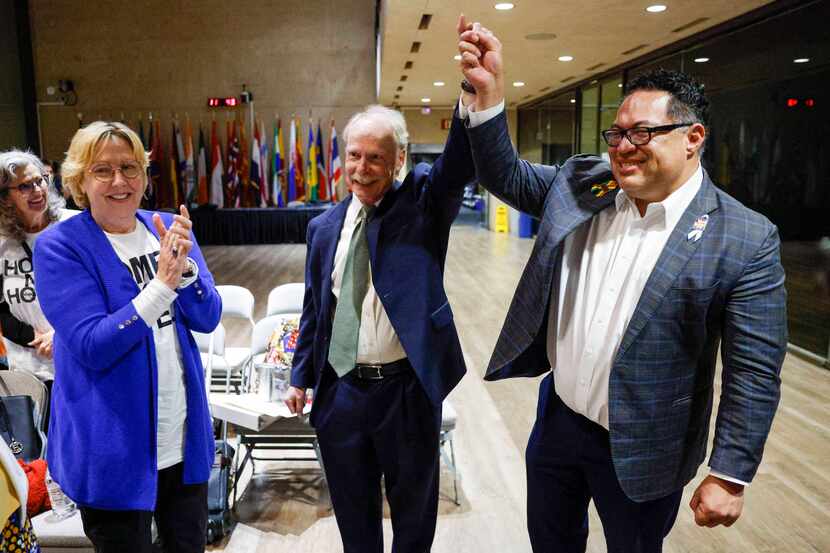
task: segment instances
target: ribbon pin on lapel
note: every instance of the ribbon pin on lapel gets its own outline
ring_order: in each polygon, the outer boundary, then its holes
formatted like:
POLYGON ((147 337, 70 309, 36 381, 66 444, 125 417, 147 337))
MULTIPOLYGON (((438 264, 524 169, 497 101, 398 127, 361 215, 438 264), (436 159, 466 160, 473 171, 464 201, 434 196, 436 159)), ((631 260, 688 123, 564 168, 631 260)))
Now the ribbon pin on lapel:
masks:
POLYGON ((690 231, 687 236, 687 240, 694 242, 698 241, 701 237, 708 223, 709 218, 708 214, 704 214, 696 219, 690 231))
POLYGON ((614 180, 611 180, 606 183, 600 184, 595 184, 591 186, 591 193, 597 198, 601 198, 609 192, 617 188, 618 186, 614 180))

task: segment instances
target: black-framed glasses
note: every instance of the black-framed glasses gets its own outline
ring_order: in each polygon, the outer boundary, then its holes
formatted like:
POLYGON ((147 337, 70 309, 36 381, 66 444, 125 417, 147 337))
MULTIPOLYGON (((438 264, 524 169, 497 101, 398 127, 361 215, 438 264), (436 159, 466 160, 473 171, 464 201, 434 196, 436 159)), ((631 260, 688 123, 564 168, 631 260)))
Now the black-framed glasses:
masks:
POLYGON ((649 143, 654 133, 671 131, 683 127, 689 126, 695 124, 692 122, 685 122, 683 123, 671 124, 652 127, 633 127, 628 129, 614 128, 606 130, 601 132, 602 137, 608 146, 613 147, 618 147, 623 138, 627 138, 632 145, 641 146, 649 143))
POLYGON ((92 167, 89 171, 95 179, 103 183, 109 183, 114 180, 116 172, 120 172, 125 179, 134 179, 140 176, 142 172, 142 166, 137 162, 127 162, 115 167, 108 164, 99 164, 92 167))
POLYGON ((40 176, 34 178, 29 181, 21 183, 16 186, 9 186, 8 190, 16 190, 23 195, 29 196, 34 190, 37 187, 45 190, 52 181, 49 177, 40 176))

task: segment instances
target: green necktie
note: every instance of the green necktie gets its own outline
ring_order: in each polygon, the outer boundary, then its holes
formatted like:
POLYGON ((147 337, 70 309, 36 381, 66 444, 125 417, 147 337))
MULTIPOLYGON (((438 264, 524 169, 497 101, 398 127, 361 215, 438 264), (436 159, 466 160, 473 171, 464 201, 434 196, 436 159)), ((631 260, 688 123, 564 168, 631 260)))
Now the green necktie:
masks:
POLYGON ((338 376, 341 377, 353 370, 356 362, 359 333, 363 301, 367 292, 369 283, 369 259, 367 233, 367 223, 373 209, 363 206, 360 211, 350 243, 340 288, 340 293, 336 307, 328 359, 338 376))

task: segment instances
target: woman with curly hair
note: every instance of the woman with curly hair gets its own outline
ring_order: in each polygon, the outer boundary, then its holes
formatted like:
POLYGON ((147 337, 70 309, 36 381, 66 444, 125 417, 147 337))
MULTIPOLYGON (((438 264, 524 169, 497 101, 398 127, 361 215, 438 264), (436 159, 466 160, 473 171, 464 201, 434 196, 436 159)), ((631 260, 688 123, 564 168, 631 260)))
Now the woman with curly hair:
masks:
POLYGON ((64 203, 52 186, 51 178, 46 176, 44 163, 32 154, 18 149, 0 153, 0 292, 0 324, 8 354, 10 369, 30 371, 49 385, 54 378, 54 367, 52 359, 52 342, 54 331, 41 310, 35 289, 32 253, 37 237, 46 228, 78 212, 63 209, 64 203))

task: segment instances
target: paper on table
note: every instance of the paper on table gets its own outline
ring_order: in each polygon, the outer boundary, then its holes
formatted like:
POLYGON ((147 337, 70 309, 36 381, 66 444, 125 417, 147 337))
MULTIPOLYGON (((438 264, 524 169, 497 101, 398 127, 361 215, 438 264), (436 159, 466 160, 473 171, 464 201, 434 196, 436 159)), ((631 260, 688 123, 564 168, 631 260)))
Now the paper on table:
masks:
MULTIPOLYGON (((268 402, 264 401, 256 394, 241 394, 239 395, 232 395, 227 397, 226 402, 227 403, 246 410, 275 418, 287 418, 297 416, 292 414, 284 402, 268 402)), ((312 407, 308 404, 304 408, 304 414, 309 413, 312 407)))

